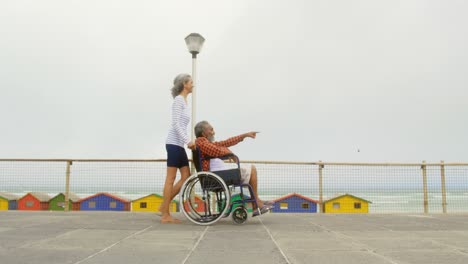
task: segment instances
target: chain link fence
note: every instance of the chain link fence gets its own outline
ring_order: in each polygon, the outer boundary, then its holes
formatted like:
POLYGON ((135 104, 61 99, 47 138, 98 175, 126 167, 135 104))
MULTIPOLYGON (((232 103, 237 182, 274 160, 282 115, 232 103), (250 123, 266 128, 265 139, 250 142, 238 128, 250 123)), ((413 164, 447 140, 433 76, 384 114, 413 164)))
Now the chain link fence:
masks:
MULTIPOLYGON (((258 192, 261 200, 272 200, 276 202, 278 211, 291 212, 303 212, 334 213, 446 213, 468 212, 468 163, 358 163, 242 161, 242 166, 255 166, 258 173, 258 192), (305 210, 311 208, 306 203, 316 203, 315 211, 305 210), (292 207, 300 210, 290 210, 292 207)), ((0 159, 0 210, 23 209, 22 201, 32 195, 40 196, 41 203, 49 202, 60 195, 67 197, 73 204, 73 210, 85 209, 80 204, 88 198, 103 193, 128 203, 124 210, 134 210, 136 205, 132 202, 152 194, 160 204, 166 173, 166 163, 165 159, 151 160, 78 160, 0 159)), ((158 210, 159 204, 151 206, 144 204, 145 208, 154 211, 158 210)), ((72 209, 63 204, 64 210, 72 209)), ((173 210, 179 210, 177 205, 173 210)), ((121 207, 115 206, 116 211, 121 207)))

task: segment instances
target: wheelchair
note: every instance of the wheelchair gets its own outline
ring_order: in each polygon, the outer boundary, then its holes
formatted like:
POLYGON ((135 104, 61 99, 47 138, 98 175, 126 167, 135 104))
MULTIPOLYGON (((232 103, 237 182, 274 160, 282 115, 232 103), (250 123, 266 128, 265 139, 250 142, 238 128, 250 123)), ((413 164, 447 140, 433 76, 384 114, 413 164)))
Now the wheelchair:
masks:
POLYGON ((235 224, 242 224, 247 221, 248 215, 247 204, 252 203, 258 209, 257 202, 252 187, 248 184, 241 184, 241 176, 239 160, 236 155, 232 154, 219 158, 223 160, 231 159, 236 161, 236 168, 212 172, 206 171, 202 171, 202 161, 213 159, 210 157, 201 158, 202 156, 198 148, 192 152, 194 164, 197 172, 190 176, 183 185, 179 194, 179 199, 180 209, 187 218, 192 222, 199 225, 210 225, 215 223, 222 218, 227 217, 232 214, 232 219, 235 224), (244 195, 244 188, 248 188, 249 196, 244 195), (241 199, 231 199, 237 194, 241 199), (239 193, 235 193, 238 189, 239 193))

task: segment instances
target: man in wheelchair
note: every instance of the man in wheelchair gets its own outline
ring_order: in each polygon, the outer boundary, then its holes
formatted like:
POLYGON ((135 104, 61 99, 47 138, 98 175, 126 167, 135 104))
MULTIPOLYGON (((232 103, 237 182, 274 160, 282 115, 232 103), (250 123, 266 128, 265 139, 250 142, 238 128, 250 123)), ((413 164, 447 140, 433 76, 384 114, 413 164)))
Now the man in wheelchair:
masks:
MULTIPOLYGON (((250 132, 229 138, 223 141, 215 141, 214 137, 215 133, 213 127, 206 121, 202 121, 197 123, 194 129, 195 131, 196 139, 195 143, 202 157, 202 170, 214 172, 228 169, 223 160, 219 158, 233 153, 227 148, 237 144, 247 137, 254 138, 256 137, 257 132, 250 132), (203 159, 205 157, 212 157, 209 160, 203 159)), ((241 183, 251 185, 260 210, 257 210, 255 203, 253 216, 257 216, 268 212, 273 206, 273 201, 263 201, 258 197, 257 186, 257 171, 255 166, 251 165, 250 167, 241 166, 240 169, 241 179, 241 183)))

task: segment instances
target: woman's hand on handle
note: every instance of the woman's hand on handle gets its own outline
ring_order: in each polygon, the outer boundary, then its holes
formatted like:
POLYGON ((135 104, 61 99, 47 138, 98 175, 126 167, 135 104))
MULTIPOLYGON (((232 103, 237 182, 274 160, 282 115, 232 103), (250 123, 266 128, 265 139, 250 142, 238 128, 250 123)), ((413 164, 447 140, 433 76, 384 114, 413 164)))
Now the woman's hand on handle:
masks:
POLYGON ((192 141, 188 143, 187 146, 189 149, 194 150, 196 149, 196 147, 195 143, 192 141))

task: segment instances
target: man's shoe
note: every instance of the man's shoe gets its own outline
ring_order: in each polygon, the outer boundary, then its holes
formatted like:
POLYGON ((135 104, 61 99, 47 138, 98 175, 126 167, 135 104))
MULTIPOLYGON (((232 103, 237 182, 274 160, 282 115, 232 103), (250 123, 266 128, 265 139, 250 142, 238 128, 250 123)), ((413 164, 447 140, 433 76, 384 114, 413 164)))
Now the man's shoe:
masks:
POLYGON ((267 206, 265 205, 259 209, 255 209, 253 213, 252 217, 255 217, 269 212, 270 210, 271 209, 267 206))

